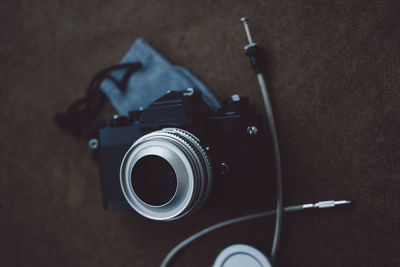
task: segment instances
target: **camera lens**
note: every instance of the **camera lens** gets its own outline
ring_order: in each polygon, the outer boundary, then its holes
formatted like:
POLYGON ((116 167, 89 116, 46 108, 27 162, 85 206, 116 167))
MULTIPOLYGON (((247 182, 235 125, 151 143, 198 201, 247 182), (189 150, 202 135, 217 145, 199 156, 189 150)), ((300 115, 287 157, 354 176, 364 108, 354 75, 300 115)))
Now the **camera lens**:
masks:
POLYGON ((177 185, 176 175, 171 165, 166 160, 159 156, 150 155, 142 158, 137 161, 133 168, 131 176, 132 186, 138 197, 143 201, 150 205, 157 206, 163 205, 170 201, 175 193, 177 185))
POLYGON ((166 128, 148 134, 138 139, 125 154, 120 167, 120 180, 122 192, 130 206, 138 213, 150 219, 166 221, 180 218, 190 214, 200 207, 206 199, 210 191, 212 179, 212 171, 210 161, 198 138, 189 132, 176 128, 166 128))

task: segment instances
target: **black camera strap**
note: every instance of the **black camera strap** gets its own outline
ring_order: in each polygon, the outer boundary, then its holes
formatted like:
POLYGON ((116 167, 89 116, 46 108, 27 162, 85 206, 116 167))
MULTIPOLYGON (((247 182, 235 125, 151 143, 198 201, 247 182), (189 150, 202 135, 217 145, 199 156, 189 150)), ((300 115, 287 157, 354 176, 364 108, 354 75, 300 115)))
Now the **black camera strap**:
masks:
POLYGON ((108 79, 114 83, 117 88, 123 92, 125 92, 130 78, 133 73, 142 67, 142 63, 127 63, 119 64, 103 69, 94 76, 88 86, 85 97, 79 99, 73 102, 69 107, 66 112, 57 113, 54 117, 55 122, 61 129, 74 135, 91 138, 95 133, 98 126, 94 121, 106 102, 107 98, 100 88, 101 83, 106 79, 108 79), (117 80, 112 74, 112 72, 118 70, 127 70, 123 76, 121 81, 117 80))

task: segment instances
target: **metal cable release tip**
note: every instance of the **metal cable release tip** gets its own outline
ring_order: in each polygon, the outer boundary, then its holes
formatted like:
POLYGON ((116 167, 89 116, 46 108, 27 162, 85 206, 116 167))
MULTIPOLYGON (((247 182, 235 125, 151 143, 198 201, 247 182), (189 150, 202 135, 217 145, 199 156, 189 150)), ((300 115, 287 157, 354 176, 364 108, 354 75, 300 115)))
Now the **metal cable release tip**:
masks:
POLYGON ((260 49, 258 44, 254 42, 253 41, 249 27, 248 22, 248 18, 243 16, 240 20, 244 26, 248 42, 248 44, 244 46, 244 50, 246 51, 246 55, 249 56, 251 63, 257 74, 261 73, 259 54, 260 49))
POLYGON ((351 203, 351 201, 347 200, 342 200, 338 201, 332 200, 328 200, 330 201, 321 201, 316 203, 308 204, 303 204, 302 207, 303 209, 316 208, 330 208, 334 207, 338 205, 346 205, 351 203))
POLYGON ((240 19, 244 26, 246 33, 249 44, 252 44, 253 43, 251 35, 248 24, 248 19, 247 17, 243 17, 240 19))

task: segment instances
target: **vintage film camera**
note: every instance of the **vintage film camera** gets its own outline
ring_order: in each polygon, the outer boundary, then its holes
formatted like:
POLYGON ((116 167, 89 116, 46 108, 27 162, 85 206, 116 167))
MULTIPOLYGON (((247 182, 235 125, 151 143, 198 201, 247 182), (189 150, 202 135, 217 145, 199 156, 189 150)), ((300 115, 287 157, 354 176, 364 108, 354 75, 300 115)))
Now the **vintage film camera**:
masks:
POLYGON ((248 98, 235 95, 223 102, 221 108, 215 112, 204 102, 200 91, 190 88, 183 92, 169 91, 145 109, 130 112, 129 116, 115 116, 107 122, 106 126, 98 130, 98 151, 104 201, 107 209, 118 210, 133 208, 138 213, 150 219, 163 221, 174 220, 192 213, 207 202, 206 206, 214 208, 241 210, 254 210, 264 205, 267 200, 267 185, 271 185, 272 168, 268 164, 273 160, 269 142, 269 134, 262 124, 262 117, 249 102, 248 98))

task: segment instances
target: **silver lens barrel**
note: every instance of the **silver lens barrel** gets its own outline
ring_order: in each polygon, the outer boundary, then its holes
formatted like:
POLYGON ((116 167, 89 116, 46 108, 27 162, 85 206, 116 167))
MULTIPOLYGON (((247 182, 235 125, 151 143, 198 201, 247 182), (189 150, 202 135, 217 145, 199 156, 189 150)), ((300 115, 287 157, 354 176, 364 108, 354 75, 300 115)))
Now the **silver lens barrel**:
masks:
MULTIPOLYGON (((140 214, 150 219, 163 221, 174 220, 190 214, 202 205, 208 196, 211 187, 212 177, 212 167, 208 155, 201 145, 198 138, 186 131, 176 128, 166 128, 148 134, 138 139, 127 152, 122 161, 120 171, 120 180, 122 191, 126 199, 132 208, 140 214), (154 156, 159 157, 169 163, 173 170, 176 181, 176 189, 171 198, 163 204, 157 205, 146 202, 144 198, 140 198, 142 192, 137 192, 137 187, 135 187, 135 179, 131 178, 141 172, 138 169, 141 161, 154 156)), ((151 168, 158 168, 158 166, 151 166, 151 168)))

